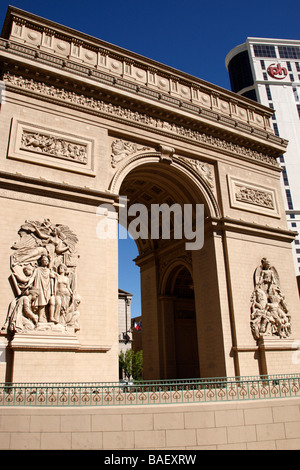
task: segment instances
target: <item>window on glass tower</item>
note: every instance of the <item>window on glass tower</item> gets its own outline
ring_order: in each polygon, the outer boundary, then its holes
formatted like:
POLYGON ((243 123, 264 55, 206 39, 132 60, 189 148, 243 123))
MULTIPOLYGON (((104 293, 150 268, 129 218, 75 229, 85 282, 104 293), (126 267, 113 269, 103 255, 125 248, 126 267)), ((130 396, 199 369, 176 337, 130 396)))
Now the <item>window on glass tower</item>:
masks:
POLYGON ((270 45, 256 44, 253 47, 254 53, 256 57, 272 57, 276 58, 276 54, 275 47, 270 45))
POLYGON ((300 59, 300 47, 294 46, 278 46, 278 49, 280 58, 295 59, 300 59))

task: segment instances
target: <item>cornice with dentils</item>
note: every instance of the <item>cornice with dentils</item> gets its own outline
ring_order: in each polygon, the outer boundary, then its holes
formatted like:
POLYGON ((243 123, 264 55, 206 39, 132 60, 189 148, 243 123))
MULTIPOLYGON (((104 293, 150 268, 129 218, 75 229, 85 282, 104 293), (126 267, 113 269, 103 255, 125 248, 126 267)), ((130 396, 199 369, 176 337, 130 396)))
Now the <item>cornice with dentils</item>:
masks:
POLYGON ((213 92, 236 103, 260 110, 263 115, 272 116, 274 111, 267 107, 259 103, 255 103, 251 100, 240 96, 230 91, 181 71, 138 54, 89 35, 38 16, 9 5, 1 34, 2 38, 8 39, 10 32, 13 19, 17 18, 33 28, 34 29, 42 30, 48 28, 57 35, 70 41, 78 40, 84 41, 86 46, 101 48, 113 57, 123 60, 133 61, 138 65, 153 69, 161 73, 167 74, 170 78, 175 77, 182 80, 192 86, 200 87, 204 91, 211 93, 213 92))
POLYGON ((71 75, 73 80, 84 81, 84 87, 95 87, 100 88, 103 97, 104 88, 127 98, 131 97, 138 102, 153 103, 157 107, 184 116, 185 121, 191 119, 200 124, 200 121, 219 132, 231 134, 234 139, 241 139, 242 135, 248 140, 248 145, 260 146, 268 154, 268 147, 272 156, 278 156, 285 152, 287 141, 279 137, 275 136, 271 128, 264 124, 274 112, 269 108, 211 84, 138 55, 53 22, 13 7, 9 7, 4 24, 2 34, 3 39, 0 39, 0 51, 3 63, 9 62, 16 67, 19 62, 20 68, 28 65, 45 73, 45 68, 68 79, 71 75), (73 44, 77 41, 82 41, 84 47, 92 47, 105 48, 106 53, 127 63, 130 59, 137 66, 149 70, 155 70, 159 75, 174 79, 188 87, 197 89, 210 96, 211 104, 206 106, 196 101, 173 95, 171 91, 164 91, 144 83, 140 83, 129 77, 118 74, 114 74, 108 70, 100 70, 87 63, 79 63, 73 60, 71 56, 64 57, 52 51, 41 50, 38 45, 29 44, 20 37, 20 41, 5 39, 11 37, 11 29, 14 21, 31 29, 43 31, 68 41, 73 44), (244 110, 250 117, 251 113, 263 120, 262 125, 241 118, 233 112, 228 113, 223 111, 221 106, 214 103, 222 103, 227 102, 230 109, 244 110))

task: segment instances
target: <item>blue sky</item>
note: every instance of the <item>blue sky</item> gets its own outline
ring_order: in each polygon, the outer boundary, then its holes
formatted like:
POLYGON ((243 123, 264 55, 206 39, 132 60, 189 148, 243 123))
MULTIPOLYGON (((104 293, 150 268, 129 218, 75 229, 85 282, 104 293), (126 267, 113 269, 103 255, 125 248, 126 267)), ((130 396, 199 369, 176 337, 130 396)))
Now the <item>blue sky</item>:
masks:
MULTIPOLYGON (((227 89, 231 89, 225 64, 225 57, 232 48, 244 42, 247 37, 257 37, 291 39, 299 39, 300 0, 289 1, 275 0, 271 1, 251 0, 253 1, 189 0, 182 1, 176 0, 115 0, 111 1, 93 0, 80 1, 64 0, 12 0, 8 2, 2 0, 0 7, 0 23, 3 23, 9 4, 119 46, 175 68, 227 89)), ((140 314, 139 272, 131 260, 138 254, 135 244, 132 240, 120 242, 120 267, 119 286, 124 290, 134 293, 132 308, 133 317, 140 314)))

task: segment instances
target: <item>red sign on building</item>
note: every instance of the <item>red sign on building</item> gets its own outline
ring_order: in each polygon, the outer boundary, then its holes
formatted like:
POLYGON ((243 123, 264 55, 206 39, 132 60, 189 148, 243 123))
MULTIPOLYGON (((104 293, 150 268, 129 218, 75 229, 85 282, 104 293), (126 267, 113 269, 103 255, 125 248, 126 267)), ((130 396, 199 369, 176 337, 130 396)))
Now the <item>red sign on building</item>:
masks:
POLYGON ((285 78, 287 75, 287 70, 284 66, 283 68, 278 62, 277 66, 276 64, 271 64, 267 69, 268 74, 273 78, 276 79, 280 80, 285 78))

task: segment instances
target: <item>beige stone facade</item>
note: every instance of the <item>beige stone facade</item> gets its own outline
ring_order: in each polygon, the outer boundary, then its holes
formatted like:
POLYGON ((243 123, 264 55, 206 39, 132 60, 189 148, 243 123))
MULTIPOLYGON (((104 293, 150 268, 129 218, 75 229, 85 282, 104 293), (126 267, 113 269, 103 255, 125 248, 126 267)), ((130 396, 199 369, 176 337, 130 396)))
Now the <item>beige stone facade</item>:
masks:
MULTIPOLYGON (((50 409, 10 408, 0 408, 0 450, 105 450, 110 451, 117 450, 130 451, 152 449, 141 457, 145 459, 151 458, 151 451, 168 450, 171 456, 174 450, 174 456, 178 453, 187 457, 194 456, 193 451, 202 450, 298 450, 300 443, 300 419, 298 398, 266 400, 260 402, 243 401, 234 403, 175 405, 165 406, 161 405, 145 407, 141 406, 98 408, 89 407, 78 409, 54 407, 50 409)), ((99 458, 112 457, 111 453, 107 452, 99 458)), ((137 458, 138 454, 133 453, 132 457, 137 458)), ((159 452, 155 455, 159 457, 159 452)))
MULTIPOLYGON (((186 74, 70 29, 14 8, 9 8, 0 42, 2 81, 0 166, 2 219, 0 276, 2 288, 0 302, 0 320, 4 325, 9 305, 14 297, 12 286, 12 246, 19 240, 20 228, 29 220, 47 234, 47 250, 55 228, 67 227, 76 237, 76 247, 68 252, 79 256, 75 265, 55 248, 53 261, 63 260, 72 275, 76 273, 76 288, 81 298, 79 319, 80 327, 76 329, 65 322, 59 329, 47 319, 46 330, 4 331, 1 337, 6 356, 0 364, 2 381, 27 382, 118 381, 118 241, 116 237, 99 238, 99 223, 116 230, 119 196, 128 196, 129 204, 142 203, 150 210, 152 204, 204 205, 205 226, 203 249, 187 251, 184 239, 145 238, 137 240, 140 255, 136 261, 141 270, 144 371, 146 379, 274 374, 300 372, 299 361, 294 360, 300 337, 299 299, 293 267, 291 245, 294 235, 287 229, 280 187, 280 169, 276 160, 285 150, 287 143, 273 134, 270 124, 271 110, 186 74), (273 276, 272 287, 278 297, 260 308, 254 305, 253 297, 255 290, 261 287, 271 296, 266 279, 257 275, 273 276), (280 299, 281 310, 263 324, 271 309, 276 310, 280 299), (109 204, 106 216, 97 212, 98 205, 109 204), (264 257, 271 262, 270 270, 261 266, 264 257)), ((32 225, 22 231, 34 238, 39 248, 46 246, 32 225)), ((35 270, 41 259, 35 259, 33 266, 35 270)))

